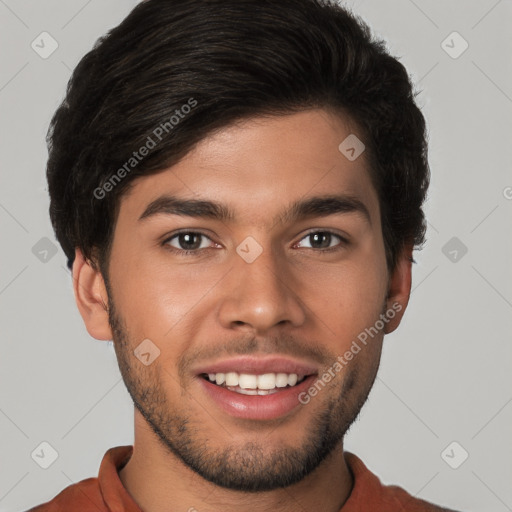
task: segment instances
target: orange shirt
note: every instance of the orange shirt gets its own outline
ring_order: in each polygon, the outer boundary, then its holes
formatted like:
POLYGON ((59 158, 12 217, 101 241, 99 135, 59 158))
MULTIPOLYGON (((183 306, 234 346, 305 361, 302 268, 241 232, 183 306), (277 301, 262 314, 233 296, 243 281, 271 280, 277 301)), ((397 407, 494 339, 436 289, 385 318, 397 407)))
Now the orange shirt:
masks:
MULTIPOLYGON (((124 487, 117 472, 129 461, 133 450, 133 445, 112 447, 105 454, 102 460, 97 478, 89 478, 69 486, 48 502, 30 509, 29 512, 142 512, 136 503, 124 487)), ((394 486, 384 486, 374 474, 370 472, 357 456, 349 452, 345 452, 346 461, 354 477, 354 485, 350 495, 340 512, 451 512, 447 509, 444 509, 413 497, 400 487, 394 486)))

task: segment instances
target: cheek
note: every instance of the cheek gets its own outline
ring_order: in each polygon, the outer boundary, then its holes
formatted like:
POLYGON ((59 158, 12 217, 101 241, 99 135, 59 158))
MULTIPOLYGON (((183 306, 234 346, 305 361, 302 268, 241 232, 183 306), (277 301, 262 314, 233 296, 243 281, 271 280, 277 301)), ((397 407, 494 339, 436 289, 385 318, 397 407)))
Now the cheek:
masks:
POLYGON ((158 340, 160 345, 166 346, 172 341, 177 350, 181 337, 177 335, 184 329, 191 333, 195 330, 194 319, 208 301, 207 294, 222 278, 227 269, 216 266, 184 264, 171 266, 167 261, 138 258, 128 265, 120 266, 124 272, 119 272, 116 281, 116 303, 130 327, 130 332, 134 338, 148 338, 158 340))
POLYGON ((368 325, 372 325, 381 313, 387 290, 387 269, 383 259, 369 257, 364 259, 355 258, 341 265, 317 269, 311 268, 302 279, 300 296, 311 310, 324 321, 336 334, 344 339, 349 335, 356 335, 368 325))

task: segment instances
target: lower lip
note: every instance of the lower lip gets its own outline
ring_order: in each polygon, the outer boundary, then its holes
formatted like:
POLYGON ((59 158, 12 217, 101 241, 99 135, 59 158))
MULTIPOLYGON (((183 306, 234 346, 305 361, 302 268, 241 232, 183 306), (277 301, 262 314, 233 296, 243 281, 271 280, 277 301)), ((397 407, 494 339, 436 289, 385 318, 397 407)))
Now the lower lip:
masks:
POLYGON ((240 418, 258 420, 269 420, 281 417, 289 413, 301 404, 298 395, 309 388, 316 377, 315 375, 310 375, 299 384, 292 387, 288 387, 274 393, 267 395, 244 395, 212 383, 206 379, 198 377, 204 390, 222 410, 232 416, 240 418))

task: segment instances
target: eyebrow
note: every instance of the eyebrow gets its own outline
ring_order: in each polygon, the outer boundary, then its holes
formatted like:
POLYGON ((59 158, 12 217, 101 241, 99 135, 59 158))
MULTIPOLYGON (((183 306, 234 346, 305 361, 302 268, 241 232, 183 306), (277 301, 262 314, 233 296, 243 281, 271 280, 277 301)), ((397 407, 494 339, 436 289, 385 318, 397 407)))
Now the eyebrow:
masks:
MULTIPOLYGON (((288 223, 299 220, 336 214, 354 213, 359 215, 371 225, 371 218, 368 210, 364 203, 356 197, 349 195, 327 195, 314 197, 296 201, 282 213, 277 215, 274 221, 281 224, 288 223)), ((216 201, 181 198, 170 195, 163 195, 150 203, 139 217, 139 221, 160 214, 174 215, 201 218, 205 218, 222 221, 233 222, 236 217, 233 211, 223 204, 216 201)))

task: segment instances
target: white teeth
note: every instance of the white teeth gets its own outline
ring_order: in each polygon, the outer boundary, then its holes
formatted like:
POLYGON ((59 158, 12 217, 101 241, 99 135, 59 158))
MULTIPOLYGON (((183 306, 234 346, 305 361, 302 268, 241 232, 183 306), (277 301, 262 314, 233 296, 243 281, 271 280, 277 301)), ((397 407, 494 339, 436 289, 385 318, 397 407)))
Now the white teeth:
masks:
POLYGON ((278 392, 276 389, 272 390, 250 389, 245 389, 238 387, 232 387, 230 386, 226 388, 230 390, 230 391, 234 391, 245 395, 267 395, 272 394, 278 392))
POLYGON ((256 395, 265 395, 270 393, 277 388, 283 388, 287 386, 294 386, 304 379, 304 375, 281 373, 268 373, 260 375, 239 373, 235 372, 228 372, 226 373, 209 373, 208 378, 210 381, 228 388, 239 392, 243 394, 256 395))
MULTIPOLYGON (((278 373, 276 376, 276 386, 280 388, 282 387, 286 387, 288 384, 288 379, 289 381, 288 374, 282 373, 278 373)), ((294 374, 296 378, 298 376, 294 374)))
POLYGON ((238 380, 238 384, 240 388, 247 389, 255 389, 259 387, 258 384, 258 377, 255 375, 244 374, 240 374, 238 380))
POLYGON ((268 373, 268 374, 259 375, 257 378, 258 382, 258 388, 263 390, 267 390, 274 389, 276 386, 276 375, 272 373, 268 373))
POLYGON ((235 372, 229 372, 225 374, 225 380, 226 386, 238 386, 238 374, 235 372))
POLYGON ((288 385, 292 386, 296 385, 298 378, 299 377, 295 374, 292 374, 288 375, 288 385))
POLYGON ((240 394, 251 395, 256 395, 258 394, 258 390, 254 389, 232 388, 228 388, 232 390, 232 391, 236 391, 239 392, 240 394))

